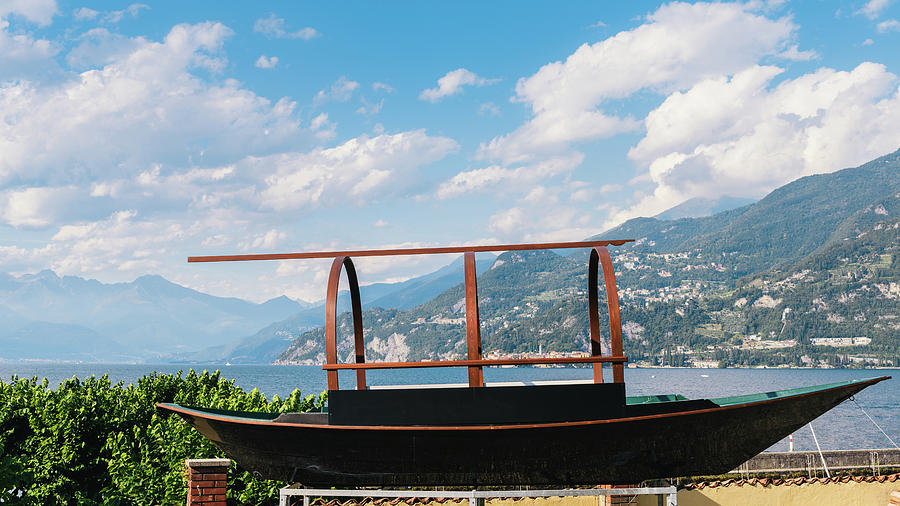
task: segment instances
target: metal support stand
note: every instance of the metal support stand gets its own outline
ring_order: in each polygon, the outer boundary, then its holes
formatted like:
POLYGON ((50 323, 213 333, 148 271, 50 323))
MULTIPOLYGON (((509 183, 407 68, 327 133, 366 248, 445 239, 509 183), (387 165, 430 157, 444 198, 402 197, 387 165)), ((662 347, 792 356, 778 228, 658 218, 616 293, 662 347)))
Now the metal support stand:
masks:
POLYGON ((478 490, 462 491, 416 490, 395 490, 375 489, 353 490, 318 489, 296 488, 287 487, 280 489, 279 506, 289 506, 290 497, 302 496, 304 506, 310 506, 310 498, 321 497, 391 498, 407 498, 426 499, 449 498, 454 499, 461 498, 468 499, 469 506, 485 506, 485 499, 498 498, 593 496, 641 495, 662 495, 666 497, 666 506, 677 506, 677 490, 675 486, 665 487, 599 489, 525 490, 482 491, 478 490))

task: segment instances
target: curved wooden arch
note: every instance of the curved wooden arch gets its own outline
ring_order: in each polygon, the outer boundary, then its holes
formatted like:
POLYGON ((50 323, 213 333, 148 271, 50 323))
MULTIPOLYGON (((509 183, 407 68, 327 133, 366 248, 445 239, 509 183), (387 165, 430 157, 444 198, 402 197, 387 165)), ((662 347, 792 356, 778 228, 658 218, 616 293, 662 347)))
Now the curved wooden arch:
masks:
MULTIPOLYGON (((334 258, 327 283, 325 332, 326 336, 326 363, 330 365, 338 364, 336 341, 337 327, 336 323, 337 311, 337 302, 340 277, 342 269, 346 270, 349 284, 351 299, 355 346, 356 363, 360 364, 365 362, 365 346, 363 336, 361 301, 358 280, 354 265, 349 255, 334 258)), ((339 386, 337 370, 327 370, 327 381, 329 390, 337 390, 339 386)), ((366 389, 365 369, 357 369, 356 374, 357 378, 357 389, 362 390, 366 389)))
MULTIPOLYGON (((605 246, 598 246, 591 249, 588 278, 590 331, 592 356, 598 356, 602 354, 599 324, 598 277, 598 267, 602 267, 606 292, 610 326, 611 350, 612 357, 620 357, 623 353, 619 307, 616 282, 610 254, 605 246)), ((618 383, 624 382, 624 365, 620 363, 613 363, 613 382, 618 383)), ((602 363, 593 363, 594 383, 603 383, 602 363)))

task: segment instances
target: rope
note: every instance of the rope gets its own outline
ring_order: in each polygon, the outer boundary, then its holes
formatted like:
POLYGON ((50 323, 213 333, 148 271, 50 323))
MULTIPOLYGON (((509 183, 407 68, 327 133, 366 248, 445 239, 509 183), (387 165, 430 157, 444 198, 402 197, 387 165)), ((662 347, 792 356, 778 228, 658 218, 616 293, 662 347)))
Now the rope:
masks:
POLYGON ((831 477, 825 460, 817 438, 810 421, 810 423, 808 424, 811 431, 818 451, 823 467, 827 477, 829 478, 831 477))
POLYGON ((856 400, 852 395, 850 399, 865 415, 894 446, 895 448, 900 449, 900 447, 880 426, 863 408, 856 400))

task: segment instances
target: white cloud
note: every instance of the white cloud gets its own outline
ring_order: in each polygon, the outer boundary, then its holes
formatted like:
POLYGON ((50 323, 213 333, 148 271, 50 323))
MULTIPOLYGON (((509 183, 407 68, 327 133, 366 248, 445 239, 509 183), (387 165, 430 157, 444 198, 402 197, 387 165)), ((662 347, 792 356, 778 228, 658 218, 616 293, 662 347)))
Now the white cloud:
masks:
POLYGON ((878 32, 883 34, 892 31, 900 31, 900 21, 895 19, 891 19, 878 23, 877 28, 878 32))
POLYGON ((246 173, 272 173, 264 181, 265 186, 260 195, 262 208, 278 211, 315 208, 324 205, 336 205, 340 203, 350 206, 362 205, 373 199, 393 195, 403 191, 417 168, 441 159, 460 147, 454 140, 443 137, 429 137, 422 129, 390 135, 386 134, 373 137, 361 136, 330 149, 317 149, 306 154, 289 153, 249 159, 244 164, 246 173))
POLYGON ((500 79, 488 79, 478 76, 474 73, 464 68, 460 68, 449 72, 438 80, 438 87, 423 90, 419 97, 422 100, 426 100, 434 103, 448 96, 454 95, 463 92, 463 86, 475 85, 479 87, 496 83, 500 79))
POLYGON ((359 107, 356 111, 356 113, 368 116, 371 116, 377 114, 382 110, 384 103, 384 98, 375 103, 370 103, 363 97, 361 101, 363 105, 359 107))
POLYGON ((874 43, 873 39, 869 38, 866 38, 862 43, 863 46, 867 46, 875 44, 874 43))
POLYGON ((539 181, 559 175, 568 173, 583 162, 584 155, 580 153, 573 153, 568 155, 552 158, 531 164, 512 168, 495 165, 484 168, 460 172, 450 179, 442 183, 436 191, 436 196, 440 199, 446 199, 458 197, 468 193, 487 191, 507 192, 521 190, 526 190, 539 181))
POLYGON ((779 57, 792 61, 808 61, 820 58, 817 52, 813 50, 801 51, 799 50, 797 45, 792 45, 787 49, 778 54, 779 57))
POLYGON ((296 31, 290 32, 285 29, 285 20, 277 17, 272 12, 268 17, 257 19, 254 25, 254 31, 262 34, 269 38, 283 38, 309 40, 321 35, 318 31, 310 27, 306 27, 296 31))
POLYGON ((275 229, 271 229, 263 234, 260 234, 254 237, 252 241, 241 242, 238 244, 238 248, 245 251, 250 250, 271 250, 278 246, 287 238, 287 233, 275 229))
POLYGON ((50 24, 54 15, 58 12, 56 0, 5 0, 0 3, 0 20, 7 18, 11 14, 18 15, 32 22, 45 26, 50 24))
POLYGON ((854 166, 896 149, 900 133, 900 95, 896 77, 879 64, 862 63, 850 72, 841 72, 826 68, 769 86, 783 70, 772 66, 753 66, 731 78, 714 78, 699 83, 687 91, 673 93, 645 119, 646 135, 629 153, 629 157, 644 168, 655 188, 632 207, 613 214, 609 225, 637 215, 654 215, 690 197, 722 194, 756 197, 799 177, 854 166))
POLYGON ((164 257, 170 256, 169 249, 183 242, 188 232, 183 225, 174 222, 134 220, 139 214, 132 209, 114 213, 106 219, 94 222, 64 226, 53 236, 51 244, 55 254, 49 267, 60 274, 83 275, 105 271, 142 274, 159 268, 164 257))
POLYGON ((530 190, 522 199, 525 202, 536 205, 545 205, 548 203, 554 203, 558 202, 558 191, 541 185, 539 185, 530 190))
POLYGON ((85 7, 81 7, 74 10, 73 15, 76 20, 85 20, 94 19, 98 17, 100 13, 99 11, 85 7))
POLYGON ((500 115, 500 110, 498 106, 492 102, 488 102, 480 104, 478 114, 480 115, 486 115, 490 116, 495 117, 500 115))
POLYGON ((104 12, 85 7, 78 8, 73 11, 74 20, 81 21, 98 19, 104 23, 114 24, 118 23, 127 16, 134 18, 138 17, 142 10, 150 10, 149 6, 145 4, 136 3, 130 5, 124 9, 104 12))
POLYGON ((191 74, 197 68, 217 69, 225 64, 219 50, 232 31, 222 24, 206 22, 195 25, 176 25, 161 43, 137 39, 131 41, 135 48, 125 54, 108 56, 113 60, 101 68, 84 72, 61 82, 39 86, 25 81, 0 87, 0 172, 0 184, 27 184, 39 181, 52 186, 74 183, 100 181, 142 170, 154 163, 162 164, 165 168, 199 164, 214 165, 225 164, 250 154, 264 154, 290 147, 303 147, 305 135, 294 112, 295 104, 285 99, 274 103, 245 89, 237 81, 226 79, 222 84, 211 84, 191 74))
POLYGON ((322 113, 317 116, 311 120, 311 130, 319 130, 325 126, 329 123, 328 118, 328 113, 322 113))
POLYGON ((59 51, 57 45, 46 39, 35 39, 30 33, 22 33, 12 34, 8 31, 9 23, 6 18, 12 14, 16 14, 38 24, 43 25, 49 24, 53 15, 56 11, 56 2, 28 1, 0 2, 0 83, 22 79, 29 79, 41 74, 58 72, 58 67, 53 59, 59 51))
POLYGON ((671 3, 663 6, 647 17, 647 22, 632 30, 621 32, 601 42, 583 45, 564 61, 547 64, 531 77, 520 79, 516 87, 516 100, 528 104, 532 110, 533 118, 513 132, 493 139, 479 148, 479 157, 510 162, 528 160, 543 153, 568 149, 570 143, 608 137, 620 132, 635 130, 640 124, 631 118, 612 116, 602 110, 604 102, 625 98, 643 89, 664 92, 687 87, 701 80, 740 71, 766 55, 810 56, 809 53, 790 48, 796 27, 788 18, 773 20, 752 12, 750 6, 736 3, 671 3))
POLYGON ((338 102, 344 102, 349 101, 353 94, 360 86, 358 82, 347 79, 345 76, 341 76, 328 90, 320 90, 316 95, 314 99, 316 103, 321 103, 330 100, 338 102))
POLYGON ((619 184, 604 184, 598 189, 598 193, 602 194, 621 191, 623 187, 619 184))
POLYGON ((619 118, 596 111, 573 111, 569 113, 558 111, 549 111, 540 114, 509 134, 494 138, 486 144, 482 143, 478 150, 478 159, 498 159, 508 164, 529 162, 541 157, 550 156, 567 150, 573 142, 605 138, 619 133, 637 130, 641 122, 629 117, 619 118))
POLYGON ((101 20, 106 23, 114 24, 118 23, 127 15, 133 18, 136 18, 142 10, 148 10, 150 9, 149 5, 136 3, 130 5, 124 9, 120 10, 109 11, 102 16, 101 20))
POLYGON ((515 236, 526 226, 525 213, 521 207, 514 207, 500 212, 491 216, 489 222, 489 230, 494 233, 502 237, 515 236))
POLYGON ((893 0, 869 0, 857 13, 862 14, 871 19, 876 19, 893 0))
POLYGON ((372 89, 377 92, 378 91, 383 91, 388 93, 392 93, 396 90, 389 85, 381 82, 374 82, 372 85, 372 89))
POLYGON ((530 204, 526 206, 515 206, 509 209, 498 212, 491 216, 489 220, 489 230, 498 236, 502 242, 512 241, 535 242, 558 241, 578 241, 600 232, 596 226, 592 226, 591 216, 574 207, 566 205, 558 205, 553 202, 544 201, 540 206, 530 204))
POLYGON ((595 191, 590 188, 583 188, 572 192, 569 198, 572 202, 588 202, 592 200, 595 195, 595 191))
POLYGON ((81 70, 107 65, 123 58, 140 47, 147 44, 146 40, 140 37, 136 38, 129 38, 117 33, 112 33, 105 28, 94 28, 79 36, 80 43, 68 52, 66 56, 66 61, 71 68, 81 70))
POLYGON ((498 166, 491 166, 485 168, 466 171, 458 173, 454 177, 440 185, 436 194, 438 198, 443 199, 454 198, 475 191, 479 191, 488 188, 495 187, 504 181, 514 179, 516 172, 512 169, 508 169, 498 166))
POLYGON ((10 190, 0 194, 0 202, 4 203, 0 212, 0 218, 9 225, 19 228, 44 227, 50 224, 61 215, 69 204, 76 198, 77 189, 73 187, 46 188, 42 187, 31 187, 22 189, 10 190))
POLYGON ((387 221, 379 219, 374 222, 372 226, 375 228, 384 228, 389 226, 390 225, 387 221))
POLYGON ((275 67, 278 63, 279 60, 277 56, 267 57, 265 55, 261 55, 255 63, 255 67, 263 69, 271 69, 275 67))
POLYGON ((327 113, 322 113, 311 120, 310 128, 316 138, 317 139, 322 142, 333 139, 336 135, 336 123, 329 121, 327 113))

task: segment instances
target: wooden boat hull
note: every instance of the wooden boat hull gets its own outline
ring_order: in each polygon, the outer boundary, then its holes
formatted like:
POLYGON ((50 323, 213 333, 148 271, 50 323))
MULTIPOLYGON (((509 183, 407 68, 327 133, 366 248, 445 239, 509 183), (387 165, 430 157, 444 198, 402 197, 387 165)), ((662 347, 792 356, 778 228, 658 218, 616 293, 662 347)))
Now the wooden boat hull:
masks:
POLYGON ((605 420, 522 425, 442 427, 329 425, 324 423, 281 423, 270 419, 237 417, 223 412, 160 403, 160 409, 176 412, 244 468, 263 478, 297 482, 307 486, 477 486, 631 484, 656 478, 726 473, 859 391, 888 377, 848 382, 802 393, 731 405, 605 420))

